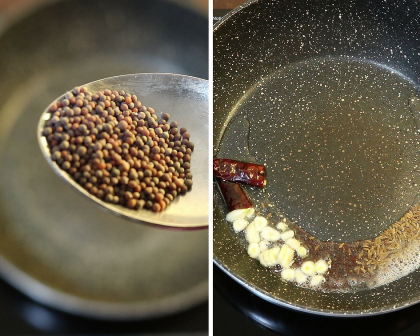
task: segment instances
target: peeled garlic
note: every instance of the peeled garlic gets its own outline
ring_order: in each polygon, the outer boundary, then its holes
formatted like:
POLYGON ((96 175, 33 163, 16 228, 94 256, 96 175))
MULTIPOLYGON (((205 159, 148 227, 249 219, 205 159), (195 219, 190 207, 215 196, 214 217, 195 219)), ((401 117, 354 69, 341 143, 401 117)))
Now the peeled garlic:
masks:
POLYGON ((321 274, 323 274, 327 271, 329 267, 326 261, 321 259, 322 260, 318 260, 315 264, 315 267, 316 273, 321 274))
POLYGON ((296 251, 297 255, 302 258, 306 256, 307 256, 308 252, 306 248, 302 246, 301 246, 296 249, 296 251))
POLYGON ((255 242, 255 243, 259 243, 260 241, 260 237, 259 233, 256 229, 253 223, 251 223, 245 230, 245 237, 249 244, 250 243, 255 242))
POLYGON ((267 254, 268 262, 271 266, 273 266, 277 264, 277 258, 279 254, 280 250, 281 249, 277 246, 266 250, 267 254))
POLYGON ((293 238, 291 238, 285 241, 285 243, 293 249, 296 250, 300 247, 300 243, 297 239, 293 238))
POLYGON ((263 266, 268 267, 279 265, 282 267, 281 278, 287 281, 293 281, 298 284, 308 283, 315 288, 327 280, 323 277, 330 267, 331 261, 326 261, 322 259, 315 261, 304 261, 299 269, 290 268, 294 262, 295 252, 301 258, 306 257, 309 253, 308 249, 301 245, 300 241, 294 238, 295 232, 289 228, 286 222, 286 218, 283 218, 276 226, 277 229, 269 226, 267 219, 261 216, 255 216, 255 208, 233 210, 227 214, 226 220, 232 223, 233 231, 238 232, 245 231, 245 238, 249 244, 247 248, 248 255, 252 258, 258 259, 263 266), (269 248, 270 245, 275 245, 278 240, 283 240, 284 244, 280 246, 276 246, 269 248))
POLYGON ((282 279, 286 280, 287 281, 293 281, 295 278, 295 270, 291 268, 287 268, 281 271, 281 275, 282 279))
POLYGON ((281 248, 277 259, 277 263, 281 265, 283 268, 287 268, 291 266, 293 262, 294 252, 295 251, 288 246, 289 245, 284 244, 281 248))
POLYGON ((277 264, 277 260, 280 250, 281 249, 277 246, 272 248, 271 248, 264 251, 260 253, 260 260, 261 258, 264 260, 265 266, 273 266, 277 264))
POLYGON ((314 275, 316 271, 315 270, 315 265, 313 261, 306 261, 302 263, 301 267, 301 271, 305 274, 309 276, 310 276, 314 275))
POLYGON ((325 280, 325 278, 321 275, 315 275, 311 278, 310 282, 310 286, 317 286, 324 282, 325 280))
POLYGON ((294 231, 292 230, 288 230, 281 234, 280 238, 284 241, 288 241, 287 240, 294 237, 294 231))
POLYGON ((244 230, 248 225, 249 224, 248 220, 244 219, 238 219, 234 221, 233 222, 233 228, 235 232, 239 232, 244 230))
POLYGON ((247 219, 251 219, 254 215, 255 213, 255 209, 253 208, 248 208, 247 210, 246 217, 247 219))
POLYGON ((297 269, 295 272, 295 279, 298 284, 302 284, 306 282, 308 278, 307 277, 300 269, 297 269))
POLYGON ((248 247, 248 253, 251 258, 258 258, 260 254, 260 248, 258 243, 250 243, 248 247))
POLYGON ((255 227, 257 231, 261 231, 267 226, 268 222, 266 218, 260 216, 256 216, 253 221, 255 227))
POLYGON ((277 229, 283 232, 287 230, 288 229, 288 225, 284 222, 279 222, 276 227, 277 227, 277 229))
POLYGON ((227 214, 226 219, 227 221, 232 222, 239 219, 243 219, 249 215, 249 214, 254 212, 255 211, 253 208, 250 208, 246 209, 237 209, 232 211, 227 214))
POLYGON ((281 233, 275 229, 271 227, 264 227, 261 232, 261 237, 266 240, 271 241, 278 241, 280 238, 281 233))
POLYGON ((263 265, 264 267, 268 267, 267 263, 265 259, 265 254, 264 252, 266 251, 264 251, 260 253, 258 258, 262 266, 263 265))

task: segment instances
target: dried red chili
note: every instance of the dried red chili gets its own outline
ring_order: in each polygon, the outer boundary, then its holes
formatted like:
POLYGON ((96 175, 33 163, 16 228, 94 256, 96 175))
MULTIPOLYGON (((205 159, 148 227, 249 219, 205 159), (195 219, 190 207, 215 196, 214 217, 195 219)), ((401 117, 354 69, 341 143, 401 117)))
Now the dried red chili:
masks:
POLYGON ((251 208, 252 204, 242 188, 239 184, 225 181, 219 178, 216 178, 220 191, 225 201, 229 211, 230 212, 234 210, 251 208))
POLYGON ((237 182, 254 186, 258 187, 262 187, 266 185, 266 176, 265 167, 261 165, 250 163, 241 162, 233 160, 227 159, 219 159, 213 158, 213 175, 224 180, 232 182, 237 182))

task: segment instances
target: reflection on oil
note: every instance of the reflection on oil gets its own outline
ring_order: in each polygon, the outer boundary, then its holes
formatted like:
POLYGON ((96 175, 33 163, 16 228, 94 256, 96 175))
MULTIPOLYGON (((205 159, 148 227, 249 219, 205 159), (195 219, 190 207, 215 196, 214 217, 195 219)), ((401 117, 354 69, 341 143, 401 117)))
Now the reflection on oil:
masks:
POLYGON ((267 198, 289 218, 321 240, 349 242, 375 237, 404 214, 417 201, 420 181, 420 163, 418 152, 420 140, 417 123, 407 103, 410 97, 418 96, 418 89, 412 81, 392 69, 362 60, 326 58, 309 60, 283 68, 260 82, 244 94, 245 99, 235 108, 235 114, 226 131, 219 150, 226 157, 246 160, 241 149, 247 146, 253 162, 266 165, 267 171, 267 198), (249 125, 249 143, 246 136, 244 118, 249 125))

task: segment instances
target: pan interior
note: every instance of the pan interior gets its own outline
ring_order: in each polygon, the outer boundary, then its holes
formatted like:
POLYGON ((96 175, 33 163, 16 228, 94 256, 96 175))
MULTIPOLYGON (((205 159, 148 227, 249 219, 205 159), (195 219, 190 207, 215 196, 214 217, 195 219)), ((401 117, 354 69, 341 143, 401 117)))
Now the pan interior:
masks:
POLYGON ((402 216, 417 201, 420 181, 418 152, 420 147, 418 110, 413 102, 418 100, 419 88, 408 78, 388 67, 361 59, 343 58, 315 58, 284 67, 263 79, 246 91, 231 113, 232 120, 224 132, 217 156, 242 160, 253 160, 266 165, 268 182, 265 193, 252 191, 254 202, 268 201, 293 221, 319 239, 326 241, 351 242, 375 237, 402 216), (232 133, 240 139, 236 142, 231 142, 232 133))
POLYGON ((135 1, 123 0, 119 2, 105 0, 93 1, 53 1, 11 26, 0 35, 0 167, 0 274, 26 294, 43 303, 73 313, 109 319, 133 319, 158 317, 183 310, 205 301, 208 295, 208 232, 204 230, 188 232, 162 230, 147 226, 134 224, 96 207, 54 174, 42 155, 37 143, 36 128, 41 113, 54 99, 75 86, 102 78, 124 74, 148 72, 159 73, 170 72, 205 78, 207 74, 207 20, 169 1, 135 1))

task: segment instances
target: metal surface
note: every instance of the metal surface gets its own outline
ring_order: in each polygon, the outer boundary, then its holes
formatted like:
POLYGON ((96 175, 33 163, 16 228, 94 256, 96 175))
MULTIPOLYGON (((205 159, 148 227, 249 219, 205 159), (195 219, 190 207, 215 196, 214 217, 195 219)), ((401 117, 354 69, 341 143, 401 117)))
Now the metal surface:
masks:
MULTIPOLYGON (((318 1, 249 1, 222 19, 214 29, 214 155, 239 160, 251 160, 266 165, 268 183, 264 192, 247 189, 256 205, 263 201, 272 205, 274 213, 280 211, 307 231, 322 240, 348 243, 374 237, 397 220, 418 201, 419 171, 418 153, 420 144, 418 111, 409 104, 419 96, 420 61, 419 2, 407 1, 396 4, 383 1, 352 2, 318 1)), ((214 211, 214 259, 216 264, 251 291, 271 302, 299 310, 328 315, 355 316, 381 313, 402 308, 420 301, 419 270, 399 280, 378 288, 350 293, 317 292, 282 282, 279 276, 262 267, 248 256, 241 241, 224 220, 226 210, 215 188, 214 211)))
POLYGON ((0 273, 11 284, 29 296, 45 304, 74 313, 96 317, 120 319, 157 317, 183 310, 205 301, 208 296, 208 230, 181 232, 134 224, 102 210, 54 174, 39 149, 36 132, 40 114, 55 98, 78 85, 102 78, 130 73, 178 73, 206 79, 208 70, 208 27, 206 18, 171 2, 153 1, 122 1, 116 6, 114 1, 56 1, 40 7, 10 24, 0 33, 0 178, 0 273))
POLYGON ((157 213, 147 210, 135 210, 105 202, 93 196, 75 181, 52 160, 46 138, 42 134, 46 120, 50 120, 51 114, 48 106, 42 114, 39 121, 37 134, 40 147, 47 161, 54 171, 58 175, 88 198, 112 213, 138 223, 147 223, 170 228, 190 229, 207 228, 209 220, 208 208, 209 202, 208 196, 209 192, 209 164, 208 151, 209 147, 208 130, 208 81, 192 77, 173 74, 133 74, 113 77, 100 80, 84 85, 90 92, 97 92, 107 89, 120 91, 121 90, 137 95, 144 105, 155 108, 157 115, 167 112, 171 114, 171 119, 176 121, 191 132, 191 138, 196 145, 193 155, 192 170, 194 181, 194 188, 184 196, 179 197, 164 211, 157 213))

